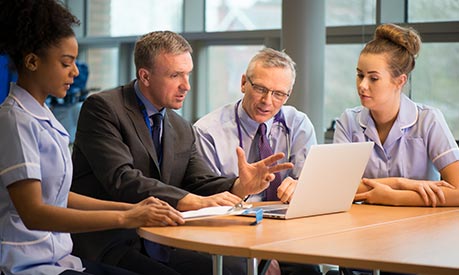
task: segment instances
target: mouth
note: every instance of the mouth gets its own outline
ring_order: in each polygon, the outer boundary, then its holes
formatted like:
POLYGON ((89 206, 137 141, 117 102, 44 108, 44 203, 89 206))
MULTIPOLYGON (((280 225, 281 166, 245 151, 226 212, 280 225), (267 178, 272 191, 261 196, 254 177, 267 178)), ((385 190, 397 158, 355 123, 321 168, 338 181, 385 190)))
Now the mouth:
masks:
POLYGON ((367 99, 371 97, 370 96, 363 94, 359 94, 359 97, 363 99, 367 99))
POLYGON ((68 91, 73 83, 65 83, 64 86, 66 89, 66 91, 67 89, 68 91))
POLYGON ((182 101, 185 99, 185 94, 181 95, 177 95, 176 98, 177 100, 182 101))
POLYGON ((258 107, 256 108, 258 113, 264 115, 268 114, 271 112, 268 110, 266 110, 260 107, 258 107))

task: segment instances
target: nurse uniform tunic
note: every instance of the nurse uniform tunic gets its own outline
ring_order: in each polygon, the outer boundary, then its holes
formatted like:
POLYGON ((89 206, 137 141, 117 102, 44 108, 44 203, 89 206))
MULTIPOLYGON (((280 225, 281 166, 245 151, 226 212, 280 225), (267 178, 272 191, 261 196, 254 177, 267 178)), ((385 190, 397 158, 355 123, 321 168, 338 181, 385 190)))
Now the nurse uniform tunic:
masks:
POLYGON ((12 83, 9 95, 0 107, 0 205, 0 270, 6 274, 44 274, 48 275, 59 274, 68 269, 72 269, 80 271, 84 270, 80 259, 70 254, 72 250, 72 241, 68 233, 29 230, 25 227, 10 198, 7 189, 9 185, 21 180, 34 179, 41 181, 42 187, 42 196, 44 203, 60 207, 67 207, 67 201, 72 175, 72 163, 68 147, 69 137, 68 133, 56 119, 48 108, 39 104, 27 91, 12 83))

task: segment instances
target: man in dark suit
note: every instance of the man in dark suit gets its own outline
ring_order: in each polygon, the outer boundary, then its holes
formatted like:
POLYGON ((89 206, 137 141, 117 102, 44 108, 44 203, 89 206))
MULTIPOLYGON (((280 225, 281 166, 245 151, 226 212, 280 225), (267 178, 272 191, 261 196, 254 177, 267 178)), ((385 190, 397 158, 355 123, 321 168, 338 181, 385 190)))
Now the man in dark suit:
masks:
MULTIPOLYGON (((293 168, 291 163, 273 164, 284 156, 279 153, 256 163, 247 164, 243 150, 237 149, 239 164, 239 178, 217 177, 196 152, 196 138, 192 125, 172 110, 181 108, 186 95, 190 88, 189 77, 193 67, 191 47, 185 39, 176 33, 165 31, 146 34, 137 41, 135 49, 136 80, 126 85, 88 97, 81 110, 73 151, 74 175, 72 190, 76 192, 102 199, 136 203, 149 196, 154 196, 170 204, 181 211, 192 210, 210 206, 223 205, 233 205, 249 194, 256 194, 268 187, 270 182, 275 177, 273 173, 285 169, 293 168), (152 117, 159 117, 159 123, 152 117), (162 138, 155 140, 157 135, 162 138)), ((154 272, 149 266, 151 259, 146 254, 181 273, 195 274, 211 272, 211 263, 209 255, 184 250, 167 248, 148 242, 143 243, 134 230, 111 230, 107 231, 73 235, 75 254, 126 268, 142 274, 150 274, 154 272)))

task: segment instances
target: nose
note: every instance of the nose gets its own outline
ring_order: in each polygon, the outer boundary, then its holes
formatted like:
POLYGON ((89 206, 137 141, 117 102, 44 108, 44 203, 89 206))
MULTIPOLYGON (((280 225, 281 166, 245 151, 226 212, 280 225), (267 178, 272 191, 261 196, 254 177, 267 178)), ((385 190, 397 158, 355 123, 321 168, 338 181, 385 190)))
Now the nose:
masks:
POLYGON ((261 97, 261 101, 266 104, 267 103, 272 103, 273 101, 273 95, 271 90, 267 91, 269 92, 264 93, 261 97))
POLYGON ((361 79, 357 78, 357 88, 360 90, 366 90, 368 87, 368 82, 367 78, 363 78, 361 79))
POLYGON ((77 65, 75 64, 77 63, 73 63, 73 68, 72 73, 73 77, 77 77, 79 74, 79 70, 77 65))
POLYGON ((179 86, 182 91, 189 91, 191 88, 191 86, 189 82, 189 77, 187 76, 185 77, 184 77, 180 84, 180 86, 179 86))

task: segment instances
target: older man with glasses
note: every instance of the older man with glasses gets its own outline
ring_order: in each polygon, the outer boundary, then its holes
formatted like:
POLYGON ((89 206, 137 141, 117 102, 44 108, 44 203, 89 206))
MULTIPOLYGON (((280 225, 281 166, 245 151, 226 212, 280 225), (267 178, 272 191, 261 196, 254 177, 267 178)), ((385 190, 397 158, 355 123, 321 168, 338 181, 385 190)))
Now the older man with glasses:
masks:
MULTIPOLYGON (((223 176, 234 176, 238 174, 238 162, 234 152, 238 146, 244 150, 249 163, 255 162, 273 153, 284 152, 285 160, 294 163, 294 168, 276 174, 276 178, 270 182, 270 186, 262 192, 248 197, 248 201, 265 201, 280 200, 285 203, 289 202, 295 189, 304 161, 311 145, 316 144, 316 138, 313 126, 307 115, 291 106, 284 105, 292 92, 296 74, 294 61, 283 51, 266 48, 259 52, 250 60, 246 73, 242 75, 241 84, 242 99, 217 109, 203 117, 194 124, 198 134, 198 152, 207 162, 213 171, 223 176)), ((312 265, 296 265, 284 263, 279 263, 283 274, 320 274, 318 266, 312 265)), ((270 271, 277 270, 271 266, 270 271)))
POLYGON ((217 109, 203 117, 194 124, 197 130, 199 142, 198 151, 216 173, 225 176, 234 176, 238 174, 237 158, 234 153, 237 146, 242 147, 250 164, 264 157, 264 152, 270 150, 275 153, 281 152, 285 154, 286 160, 295 164, 293 169, 278 173, 268 189, 257 195, 251 195, 248 201, 278 200, 289 202, 294 191, 304 161, 311 145, 316 144, 316 138, 313 126, 307 115, 291 106, 284 105, 292 92, 296 74, 294 61, 284 52, 266 48, 255 55, 249 63, 246 73, 242 75, 241 84, 242 99, 217 109))

